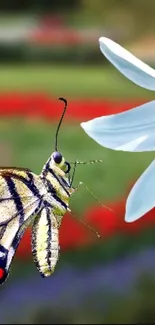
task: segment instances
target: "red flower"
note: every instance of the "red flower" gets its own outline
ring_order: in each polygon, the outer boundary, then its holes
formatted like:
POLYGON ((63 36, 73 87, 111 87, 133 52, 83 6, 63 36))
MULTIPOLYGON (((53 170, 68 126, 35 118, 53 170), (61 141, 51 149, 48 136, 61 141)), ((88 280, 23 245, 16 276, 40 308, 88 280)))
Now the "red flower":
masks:
POLYGON ((118 228, 119 221, 118 221, 120 217, 120 211, 121 211, 122 207, 120 204, 116 207, 121 210, 119 211, 116 211, 115 207, 111 205, 110 207, 113 211, 108 210, 104 208, 101 206, 94 206, 88 209, 86 213, 85 220, 99 232, 101 236, 106 237, 108 237, 116 233, 118 228))
MULTIPOLYGON (((53 120, 59 118, 62 110, 62 103, 55 98, 50 97, 45 93, 37 93, 33 92, 31 93, 12 92, 8 93, 0 93, 0 116, 22 116, 36 118, 44 118, 53 120)), ((145 101, 131 101, 129 100, 124 102, 122 101, 112 101, 104 99, 99 100, 86 98, 84 99, 79 99, 71 100, 70 103, 66 117, 66 119, 90 119, 95 117, 97 112, 98 116, 121 112, 121 111, 128 110, 130 107, 140 105, 145 101)))
POLYGON ((25 232, 22 239, 21 240, 17 249, 17 256, 20 257, 20 258, 25 260, 25 259, 29 258, 32 253, 31 252, 31 228, 27 228, 25 232))
POLYGON ((60 241, 60 245, 61 249, 72 249, 72 248, 81 246, 86 245, 92 242, 93 240, 92 235, 89 229, 79 221, 73 216, 69 213, 66 213, 63 219, 62 224, 60 228, 60 235, 59 237, 60 241))

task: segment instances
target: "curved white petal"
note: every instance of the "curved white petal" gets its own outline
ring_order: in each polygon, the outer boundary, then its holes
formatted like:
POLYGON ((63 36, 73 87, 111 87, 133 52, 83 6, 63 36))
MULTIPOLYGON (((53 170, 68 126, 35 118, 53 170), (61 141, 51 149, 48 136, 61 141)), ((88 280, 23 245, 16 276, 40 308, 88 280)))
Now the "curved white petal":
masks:
POLYGON ((140 218, 141 217, 155 206, 155 159, 140 177, 133 187, 128 196, 126 204, 126 208, 125 221, 128 222, 132 222, 140 218))
POLYGON ((150 102, 142 105, 133 109, 117 114, 95 118, 86 122, 81 123, 81 126, 88 135, 101 145, 110 149, 134 152, 151 151, 155 150, 155 100, 150 102))
POLYGON ((155 90, 155 70, 151 68, 151 67, 144 63, 129 52, 118 44, 108 38, 102 37, 100 38, 99 39, 99 43, 100 49, 101 51, 110 62, 123 74, 129 79, 133 82, 142 87, 151 90, 155 90))

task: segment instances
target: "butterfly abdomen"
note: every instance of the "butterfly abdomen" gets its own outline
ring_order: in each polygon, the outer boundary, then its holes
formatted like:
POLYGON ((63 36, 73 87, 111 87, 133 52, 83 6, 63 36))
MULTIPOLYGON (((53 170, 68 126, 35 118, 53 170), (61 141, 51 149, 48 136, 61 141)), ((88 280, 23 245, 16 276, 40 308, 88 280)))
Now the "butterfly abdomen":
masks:
POLYGON ((47 277, 51 275, 54 271, 59 255, 58 229, 56 219, 52 213, 48 208, 42 210, 42 211, 40 216, 36 217, 36 218, 33 225, 32 234, 32 252, 34 257, 34 261, 39 271, 43 277, 47 277))

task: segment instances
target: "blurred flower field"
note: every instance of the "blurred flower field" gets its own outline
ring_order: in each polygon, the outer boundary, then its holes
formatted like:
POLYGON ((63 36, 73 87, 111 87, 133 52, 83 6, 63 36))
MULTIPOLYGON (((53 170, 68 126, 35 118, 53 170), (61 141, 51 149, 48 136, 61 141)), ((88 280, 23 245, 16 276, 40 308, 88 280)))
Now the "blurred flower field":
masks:
MULTIPOLYGON (((107 99, 94 100, 82 99, 77 100, 71 100, 60 134, 59 141, 59 146, 61 151, 69 161, 80 160, 99 159, 103 159, 103 164, 97 165, 93 165, 79 166, 76 173, 75 182, 77 183, 81 180, 89 186, 100 200, 108 207, 112 208, 113 212, 101 207, 95 200, 84 188, 80 188, 78 192, 71 198, 71 205, 73 212, 92 225, 100 232, 104 241, 108 236, 112 237, 116 235, 125 234, 131 235, 139 232, 154 221, 154 209, 149 213, 147 218, 143 218, 135 223, 127 225, 124 221, 125 200, 127 196, 129 189, 145 166, 153 157, 152 153, 139 155, 135 154, 127 154, 114 152, 103 148, 97 145, 85 135, 79 125, 81 121, 94 117, 96 110, 99 115, 120 112, 140 103, 140 100, 116 101, 111 101, 107 99)), ((9 161, 6 160, 6 164, 27 167, 38 173, 53 149, 54 136, 57 122, 61 113, 61 103, 56 99, 45 94, 33 93, 29 94, 17 93, 0 95, 0 113, 3 117, 0 123, 1 151, 6 150, 10 151, 9 161)), ((90 231, 81 224, 72 216, 67 214, 64 219, 60 232, 60 242, 62 249, 72 248, 94 243, 97 239, 90 231), (71 231, 68 237, 67 228, 71 231)), ((18 249, 18 255, 22 257, 30 254, 30 234, 28 231, 18 249)))
MULTIPOLYGON (((103 159, 103 164, 78 166, 75 176, 75 186, 81 180, 92 190, 96 197, 113 211, 104 208, 82 187, 72 196, 70 204, 73 213, 65 215, 60 231, 60 243, 61 249, 60 258, 53 276, 48 279, 42 279, 33 264, 30 245, 31 229, 27 230, 18 248, 17 253, 12 265, 10 277, 1 289, 0 296, 2 300, 0 322, 7 321, 14 323, 20 322, 23 318, 29 322, 41 324, 41 317, 49 322, 60 321, 72 323, 78 319, 82 323, 83 321, 90 322, 94 319, 100 323, 108 321, 110 323, 113 314, 118 322, 124 320, 139 321, 139 305, 132 306, 132 312, 129 317, 122 313, 122 319, 114 309, 114 301, 118 301, 118 309, 127 299, 126 304, 136 300, 140 303, 135 288, 142 276, 151 276, 152 287, 154 283, 153 275, 155 268, 155 209, 151 210, 146 216, 134 223, 128 224, 124 222, 125 201, 131 187, 142 172, 154 157, 154 153, 130 153, 116 152, 103 148, 98 145, 84 133, 80 126, 80 122, 99 115, 116 113, 133 107, 146 101, 148 97, 147 91, 137 93, 133 86, 128 88, 121 83, 116 83, 117 90, 110 71, 106 72, 111 84, 106 93, 106 79, 103 78, 103 90, 98 79, 99 70, 84 94, 77 71, 73 69, 68 70, 75 73, 73 84, 71 78, 63 75, 63 69, 57 70, 56 84, 52 89, 50 73, 41 69, 33 80, 28 78, 28 70, 18 68, 15 74, 15 68, 7 69, 3 68, 3 85, 0 95, 0 148, 1 152, 0 165, 9 165, 29 168, 36 173, 40 173, 42 167, 54 148, 54 139, 56 127, 62 110, 62 103, 58 101, 56 97, 65 96, 68 100, 68 110, 59 134, 59 149, 68 161, 98 159, 103 159), (102 235, 100 239, 74 217, 74 213, 93 227, 102 235), (6 306, 11 305, 13 319, 9 319, 6 306), (122 87, 126 87, 126 94, 124 94, 122 87), (96 89, 99 82, 101 87, 96 89), (16 76, 17 83, 13 81, 16 76), (48 83, 47 92, 45 90, 48 83), (134 90, 131 98, 132 89, 134 90), (11 69, 14 75, 10 73, 11 69)), ((90 75, 86 69, 84 82, 88 82, 90 75)), ((104 75, 104 68, 100 70, 104 75)))
MULTIPOLYGON (((36 268, 31 251, 31 226, 26 230, 14 257, 8 279, 0 288, 0 324, 151 324, 155 323, 155 208, 134 223, 126 223, 124 219, 126 199, 133 185, 155 157, 155 151, 135 153, 119 151, 113 151, 99 145, 85 133, 79 124, 98 116, 120 113, 155 99, 155 94, 136 85, 126 78, 106 59, 99 47, 99 39, 103 37, 110 38, 131 52, 146 63, 155 68, 154 16, 155 2, 151 0, 111 1, 72 0, 60 1, 31 0, 31 1, 6 0, 0 2, 0 166, 26 167, 38 174, 55 148, 55 133, 63 108, 63 103, 57 99, 62 96, 68 100, 68 108, 58 136, 58 149, 68 162, 96 160, 103 160, 100 164, 77 165, 73 186, 83 182, 89 188, 90 192, 82 185, 70 199, 71 213, 65 213, 59 232, 60 254, 54 273, 49 277, 43 279, 36 268), (84 223, 92 227, 101 235, 100 239, 84 223)), ((125 68, 124 62, 121 68, 125 68)))

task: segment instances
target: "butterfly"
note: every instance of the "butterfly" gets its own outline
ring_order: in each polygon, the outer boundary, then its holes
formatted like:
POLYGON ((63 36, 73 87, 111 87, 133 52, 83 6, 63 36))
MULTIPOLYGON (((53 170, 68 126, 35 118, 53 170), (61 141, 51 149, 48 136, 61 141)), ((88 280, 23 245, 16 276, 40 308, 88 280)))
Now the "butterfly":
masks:
MULTIPOLYGON (((67 107, 67 101, 63 98, 58 98, 64 102, 64 109, 56 131, 55 144, 55 150, 44 165, 40 175, 37 175, 27 168, 7 167, 0 168, 0 284, 4 283, 8 276, 12 261, 26 228, 32 224, 32 231, 31 242, 33 259, 36 266, 42 277, 48 277, 54 272, 59 256, 59 230, 63 217, 67 211, 71 211, 69 208, 69 201, 71 196, 77 188, 72 186, 76 165, 85 162, 75 161, 72 177, 70 176, 71 164, 67 162, 57 148, 58 133, 67 107)), ((89 163, 102 162, 94 160, 89 163)), ((87 226, 94 231, 94 229, 83 222, 87 226)))
POLYGON ((36 175, 30 170, 26 168, 7 167, 0 168, 0 285, 4 282, 8 276, 11 263, 21 239, 27 227, 32 223, 32 237, 31 241, 33 258, 36 265, 40 273, 43 277, 47 277, 53 273, 59 256, 59 247, 58 232, 63 217, 66 211, 69 210, 69 200, 75 189, 71 186, 71 181, 69 177, 70 165, 64 158, 61 153, 57 150, 57 139, 61 123, 67 107, 67 100, 60 98, 65 104, 64 110, 57 129, 56 136, 55 150, 49 158, 44 166, 40 175, 36 175))

